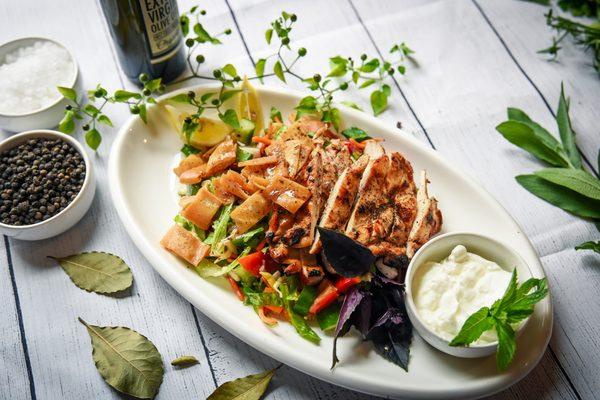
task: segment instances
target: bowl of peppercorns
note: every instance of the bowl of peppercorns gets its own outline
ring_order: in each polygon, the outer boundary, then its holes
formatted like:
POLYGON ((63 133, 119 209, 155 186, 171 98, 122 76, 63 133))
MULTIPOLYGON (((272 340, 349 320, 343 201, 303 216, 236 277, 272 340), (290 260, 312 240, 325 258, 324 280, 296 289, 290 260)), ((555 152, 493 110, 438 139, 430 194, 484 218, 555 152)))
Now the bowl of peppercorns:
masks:
POLYGON ((71 136, 53 130, 33 130, 14 135, 0 142, 0 233, 22 240, 40 240, 55 236, 67 230, 77 223, 89 209, 95 193, 95 179, 91 162, 83 146, 71 136))

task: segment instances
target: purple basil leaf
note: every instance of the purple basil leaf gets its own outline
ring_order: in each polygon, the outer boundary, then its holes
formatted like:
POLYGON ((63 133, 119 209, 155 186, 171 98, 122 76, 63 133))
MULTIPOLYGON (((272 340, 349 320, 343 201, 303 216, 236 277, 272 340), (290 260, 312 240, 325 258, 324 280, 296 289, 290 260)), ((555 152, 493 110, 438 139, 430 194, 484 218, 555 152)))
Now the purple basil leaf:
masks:
POLYGON ((369 332, 369 334, 374 330, 387 324, 392 325, 399 325, 406 321, 403 315, 402 311, 396 308, 390 308, 374 323, 369 332))
POLYGON ((405 323, 399 325, 389 324, 389 323, 374 329, 370 332, 369 338, 372 342, 375 350, 381 356, 408 371, 408 365, 410 354, 410 345, 412 338, 412 326, 407 318, 405 323))
POLYGON ((318 229, 322 244, 322 249, 321 253, 323 261, 327 266, 332 268, 337 273, 345 277, 352 277, 359 276, 369 271, 375 261, 375 257, 369 249, 356 241, 341 233, 334 230, 319 227, 318 229))
POLYGON ((338 337, 345 335, 353 324, 353 315, 365 298, 371 295, 359 286, 356 286, 349 291, 344 298, 335 332, 333 347, 333 355, 332 370, 340 359, 337 358, 336 349, 337 341, 338 337))

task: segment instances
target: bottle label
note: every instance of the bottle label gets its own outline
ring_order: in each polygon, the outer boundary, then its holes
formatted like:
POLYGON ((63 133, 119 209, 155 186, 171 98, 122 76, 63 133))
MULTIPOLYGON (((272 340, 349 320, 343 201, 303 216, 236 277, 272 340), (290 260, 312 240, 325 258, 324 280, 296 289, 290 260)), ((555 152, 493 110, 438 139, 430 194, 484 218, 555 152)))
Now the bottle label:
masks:
POLYGON ((181 35, 178 9, 176 0, 139 0, 140 8, 142 12, 145 30, 148 43, 152 56, 151 64, 163 62, 177 52, 181 42, 181 35))

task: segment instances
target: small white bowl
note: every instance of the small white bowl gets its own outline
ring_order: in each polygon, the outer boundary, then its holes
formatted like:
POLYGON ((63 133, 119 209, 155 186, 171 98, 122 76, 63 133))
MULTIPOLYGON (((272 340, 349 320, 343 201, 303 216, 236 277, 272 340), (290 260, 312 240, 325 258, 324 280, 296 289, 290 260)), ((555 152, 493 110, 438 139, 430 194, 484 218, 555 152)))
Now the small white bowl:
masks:
POLYGON ((0 143, 0 153, 19 145, 30 139, 37 138, 44 138, 61 139, 74 147, 81 155, 85 163, 86 173, 83 184, 79 192, 73 201, 68 204, 62 211, 48 219, 35 224, 18 226, 5 224, 0 222, 0 233, 21 240, 39 240, 49 238, 57 235, 65 231, 74 225, 83 217, 90 207, 95 194, 96 183, 93 165, 83 146, 77 140, 70 136, 57 131, 47 130, 34 130, 32 131, 24 132, 10 137, 0 143))
MULTIPOLYGON (((62 118, 66 107, 70 102, 61 95, 57 89, 57 100, 44 108, 21 114, 9 114, 0 112, 0 127, 8 131, 13 132, 26 131, 41 128, 52 128, 56 127, 62 118)), ((40 37, 28 37, 11 41, 0 45, 0 65, 4 62, 6 55, 22 47, 30 46, 37 42, 51 42, 61 47, 67 51, 74 65, 74 75, 69 79, 69 83, 63 86, 74 88, 79 92, 79 73, 77 63, 72 53, 63 45, 51 39, 40 37)))
MULTIPOLYGON (((529 267, 522 257, 512 249, 497 240, 480 234, 465 232, 456 232, 441 235, 431 240, 421 247, 413 257, 409 265, 406 276, 406 295, 405 299, 407 312, 411 322, 422 338, 434 347, 443 352, 460 358, 476 358, 488 356, 496 352, 497 348, 497 342, 483 345, 459 346, 450 346, 448 341, 434 332, 421 320, 414 302, 412 290, 412 282, 416 271, 425 263, 429 261, 439 262, 447 257, 455 246, 462 245, 466 247, 467 251, 478 255, 488 260, 495 262, 502 268, 509 272, 516 268, 519 282, 523 282, 532 277, 529 267)), ((518 328, 517 335, 523 331, 528 319, 525 319, 518 328)))

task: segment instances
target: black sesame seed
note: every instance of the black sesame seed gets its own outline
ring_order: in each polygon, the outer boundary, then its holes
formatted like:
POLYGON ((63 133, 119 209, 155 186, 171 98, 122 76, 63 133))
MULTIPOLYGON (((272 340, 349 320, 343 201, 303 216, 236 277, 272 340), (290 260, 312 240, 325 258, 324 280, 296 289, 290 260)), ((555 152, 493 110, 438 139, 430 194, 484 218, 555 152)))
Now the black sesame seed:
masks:
POLYGON ((70 202, 74 200, 81 188, 85 177, 85 164, 81 156, 73 146, 59 139, 35 138, 13 148, 0 153, 0 222, 13 225, 30 225, 50 218, 66 208, 70 202))

